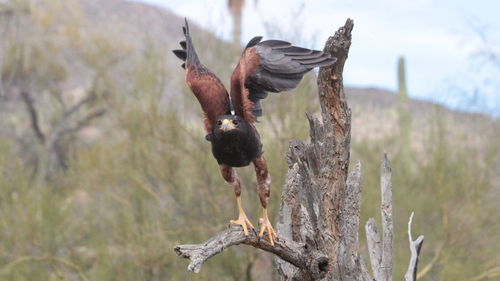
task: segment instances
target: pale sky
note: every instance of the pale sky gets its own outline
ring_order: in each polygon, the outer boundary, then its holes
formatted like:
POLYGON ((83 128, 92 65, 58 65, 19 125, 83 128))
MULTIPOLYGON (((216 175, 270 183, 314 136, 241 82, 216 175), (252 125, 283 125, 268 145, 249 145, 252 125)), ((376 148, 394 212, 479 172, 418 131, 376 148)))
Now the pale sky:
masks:
MULTIPOLYGON (((255 35, 264 35, 268 40, 270 35, 274 35, 272 39, 286 39, 297 45, 321 49, 327 38, 350 17, 354 20, 353 41, 344 74, 345 85, 363 87, 377 87, 392 90, 397 90, 396 62, 399 56, 404 54, 407 65, 407 83, 411 97, 437 101, 453 108, 481 111, 500 116, 500 73, 500 69, 482 68, 480 63, 471 57, 483 46, 476 29, 483 30, 494 51, 500 54, 500 1, 470 0, 310 0, 247 0, 244 9, 242 45, 255 35), (276 38, 279 33, 286 38, 276 38), (479 91, 473 91, 476 84, 479 91)), ((231 21, 226 6, 227 0, 137 0, 160 6, 188 19, 209 30, 225 40, 229 40, 231 32, 231 21)))

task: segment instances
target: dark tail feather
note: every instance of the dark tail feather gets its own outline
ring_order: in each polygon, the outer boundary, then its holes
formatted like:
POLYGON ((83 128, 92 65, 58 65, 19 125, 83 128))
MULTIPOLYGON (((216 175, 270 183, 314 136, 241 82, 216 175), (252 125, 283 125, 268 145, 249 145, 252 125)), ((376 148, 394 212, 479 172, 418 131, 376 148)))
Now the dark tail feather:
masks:
POLYGON ((185 48, 187 52, 186 64, 189 66, 191 64, 200 64, 197 54, 193 45, 191 37, 189 33, 189 26, 187 20, 187 18, 185 18, 185 25, 183 28, 184 34, 186 38, 186 40, 184 44, 182 40, 180 43, 183 48, 185 43, 185 48))
POLYGON ((173 50, 173 53, 180 59, 184 61, 186 61, 187 55, 186 51, 184 50, 173 50))

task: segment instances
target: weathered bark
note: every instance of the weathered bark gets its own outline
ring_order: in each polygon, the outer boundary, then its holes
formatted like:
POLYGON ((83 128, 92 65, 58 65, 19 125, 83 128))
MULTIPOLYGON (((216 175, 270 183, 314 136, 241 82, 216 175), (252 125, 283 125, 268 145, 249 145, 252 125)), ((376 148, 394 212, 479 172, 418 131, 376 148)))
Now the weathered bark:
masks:
MULTIPOLYGON (((369 274, 360 256, 358 234, 360 218, 361 174, 361 166, 359 163, 348 176, 351 115, 343 90, 342 73, 351 42, 352 20, 348 19, 345 24, 327 41, 324 51, 337 58, 337 62, 333 65, 321 69, 318 77, 319 99, 321 106, 321 120, 307 115, 310 125, 311 142, 291 141, 287 157, 289 168, 287 179, 283 189, 277 228, 279 237, 273 249, 265 238, 259 241, 253 232, 246 238, 239 228, 232 228, 219 234, 205 243, 196 245, 180 245, 175 248, 176 253, 180 256, 191 260, 188 270, 197 272, 204 261, 228 247, 239 244, 247 244, 275 254, 281 280, 305 281, 310 280, 356 280, 363 281, 374 280, 369 274)), ((383 239, 380 239, 373 218, 367 224, 367 234, 371 262, 376 281, 392 281, 392 240, 393 234, 391 168, 386 155, 383 160, 381 174, 383 239)), ((416 273, 416 262, 409 266, 416 273)))
MULTIPOLYGON (((300 209, 295 205, 305 201, 306 214, 298 216, 292 212, 292 233, 301 233, 301 235, 292 235, 292 240, 306 243, 309 249, 313 249, 328 256, 328 264, 324 265, 326 272, 325 276, 327 280, 339 280, 346 277, 350 280, 368 280, 368 275, 363 272, 358 249, 359 205, 359 198, 361 190, 359 165, 348 178, 351 112, 347 104, 343 89, 342 74, 351 42, 352 20, 348 19, 345 25, 338 30, 333 37, 328 38, 324 51, 337 58, 337 62, 329 67, 321 68, 318 78, 319 96, 321 108, 321 121, 308 115, 310 126, 311 143, 307 144, 300 141, 291 142, 288 158, 289 167, 297 163, 298 167, 298 173, 303 183, 297 194, 298 199, 293 202, 287 202, 284 198, 282 203, 289 204, 281 209, 300 209), (304 220, 305 216, 310 219, 310 228, 304 220)), ((279 268, 283 276, 282 280, 311 280, 310 276, 299 272, 288 271, 284 268, 279 268)), ((286 237, 282 232, 281 222, 278 226, 278 233, 286 237)))
POLYGON ((391 166, 386 154, 384 155, 381 166, 381 213, 383 229, 382 253, 381 270, 382 275, 380 280, 392 281, 393 259, 392 261, 393 243, 393 229, 392 206, 392 193, 391 170, 391 166))
POLYGON ((392 202, 391 165, 385 153, 381 165, 381 213, 383 229, 383 235, 382 240, 378 233, 377 227, 374 219, 370 218, 365 226, 369 256, 375 280, 384 281, 391 281, 392 279, 393 260, 392 256, 393 236, 392 202))

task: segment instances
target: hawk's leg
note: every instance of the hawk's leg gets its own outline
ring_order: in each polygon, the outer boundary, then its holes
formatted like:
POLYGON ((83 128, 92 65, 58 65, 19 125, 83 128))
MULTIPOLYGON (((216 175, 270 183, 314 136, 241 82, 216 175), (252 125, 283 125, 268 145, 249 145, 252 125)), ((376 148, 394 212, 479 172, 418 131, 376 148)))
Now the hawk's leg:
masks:
POLYGON ((266 230, 268 234, 269 241, 274 247, 274 242, 273 238, 277 238, 278 236, 272 226, 269 220, 267 209, 267 205, 270 194, 270 188, 271 180, 267 168, 266 159, 262 156, 260 156, 253 161, 255 168, 256 175, 258 184, 258 192, 261 204, 263 208, 263 217, 259 220, 260 226, 260 230, 259 235, 261 238, 266 230))
POLYGON ((241 191, 241 187, 239 179, 235 169, 227 165, 221 164, 220 168, 222 175, 226 182, 228 182, 234 189, 235 194, 239 211, 239 215, 237 220, 230 220, 230 223, 233 224, 241 225, 243 229, 245 236, 248 236, 248 231, 247 226, 252 229, 254 228, 252 224, 247 217, 242 207, 241 198, 240 199, 241 191))

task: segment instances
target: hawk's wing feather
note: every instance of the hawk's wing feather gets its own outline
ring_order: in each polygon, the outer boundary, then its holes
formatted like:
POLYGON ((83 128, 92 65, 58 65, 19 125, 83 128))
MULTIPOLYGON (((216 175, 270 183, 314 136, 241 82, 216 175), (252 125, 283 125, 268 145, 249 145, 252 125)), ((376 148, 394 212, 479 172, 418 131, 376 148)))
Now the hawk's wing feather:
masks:
POLYGON ((182 49, 176 50, 172 50, 177 57, 185 62, 181 65, 185 70, 185 75, 186 81, 191 90, 198 100, 206 117, 205 122, 205 127, 208 133, 210 132, 218 117, 227 113, 229 105, 229 99, 227 91, 217 76, 204 66, 200 62, 189 33, 189 27, 186 19, 183 29, 184 35, 186 39, 179 42, 182 49))
POLYGON ((262 116, 262 108, 259 100, 267 98, 267 92, 278 92, 290 90, 296 88, 306 73, 315 67, 327 66, 332 64, 337 60, 320 51, 294 46, 289 42, 278 40, 267 40, 260 43, 261 37, 255 37, 248 44, 231 78, 231 95, 236 111, 241 115, 249 122, 253 122, 256 117, 262 116))

